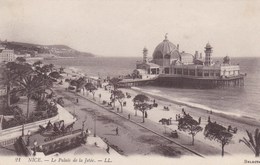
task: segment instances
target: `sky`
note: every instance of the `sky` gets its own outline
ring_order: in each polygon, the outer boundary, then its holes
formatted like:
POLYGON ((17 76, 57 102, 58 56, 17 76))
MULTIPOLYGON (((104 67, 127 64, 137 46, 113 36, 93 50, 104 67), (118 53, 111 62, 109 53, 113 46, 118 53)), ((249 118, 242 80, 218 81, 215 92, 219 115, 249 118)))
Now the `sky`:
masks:
POLYGON ((194 54, 196 50, 203 53, 205 45, 209 42, 213 48, 213 56, 220 57, 228 55, 232 57, 238 56, 243 57, 255 56, 260 57, 260 1, 254 0, 249 1, 245 0, 184 0, 177 1, 171 0, 130 0, 126 1, 110 0, 43 0, 0 0, 0 40, 16 41, 48 45, 53 44, 64 44, 81 51, 90 52, 97 55, 104 56, 116 56, 131 57, 142 56, 142 51, 145 46, 148 50, 150 57, 156 46, 163 41, 166 33, 168 33, 168 39, 175 45, 180 44, 180 50, 194 54))

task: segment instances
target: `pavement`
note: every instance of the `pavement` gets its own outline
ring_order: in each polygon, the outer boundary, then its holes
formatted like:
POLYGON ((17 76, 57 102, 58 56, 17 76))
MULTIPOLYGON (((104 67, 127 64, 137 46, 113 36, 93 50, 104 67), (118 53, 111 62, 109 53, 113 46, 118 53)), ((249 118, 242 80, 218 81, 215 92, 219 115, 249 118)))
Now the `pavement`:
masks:
MULTIPOLYGON (((126 111, 127 107, 124 107, 124 112, 120 114, 121 116, 118 115, 115 110, 108 110, 103 108, 100 104, 106 98, 111 96, 108 91, 104 92, 103 90, 101 93, 102 95, 100 101, 97 97, 93 103, 92 99, 92 95, 82 94, 81 96, 73 92, 66 91, 63 86, 55 87, 55 89, 57 94, 64 98, 66 107, 71 107, 67 109, 73 109, 78 119, 78 120, 82 121, 86 120, 86 125, 93 133, 95 122, 96 124, 96 134, 100 137, 119 153, 123 155, 160 155, 172 157, 179 157, 182 155, 193 155, 192 153, 168 140, 136 124, 137 123, 142 125, 163 135, 164 133, 164 127, 148 119, 146 119, 145 123, 142 123, 142 118, 139 113, 139 116, 134 116, 135 111, 132 109, 131 116, 131 120, 126 119, 130 111, 126 111), (118 126, 119 130, 119 135, 115 135, 115 130, 118 126), (76 98, 78 98, 79 102, 76 102, 76 98), (125 118, 121 118, 122 114, 125 118)), ((207 145, 203 143, 199 143, 196 147, 190 145, 190 137, 180 135, 181 142, 189 147, 193 148, 200 148, 203 155, 214 154, 219 154, 220 151, 211 146, 207 145)), ((131 99, 130 98, 127 104, 130 106, 131 99)), ((99 92, 96 92, 96 96, 98 96, 99 92)))

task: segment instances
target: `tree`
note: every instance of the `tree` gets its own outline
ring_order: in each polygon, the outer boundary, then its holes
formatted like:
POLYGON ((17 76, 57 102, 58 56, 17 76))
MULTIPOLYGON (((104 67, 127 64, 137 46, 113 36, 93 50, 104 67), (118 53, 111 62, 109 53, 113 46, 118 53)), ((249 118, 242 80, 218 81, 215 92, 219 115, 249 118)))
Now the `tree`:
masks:
POLYGON ((21 80, 18 81, 20 88, 15 92, 22 94, 20 95, 25 95, 27 98, 27 113, 26 115, 28 120, 29 115, 29 111, 30 99, 35 95, 40 93, 44 93, 46 91, 44 90, 48 88, 45 81, 41 76, 37 75, 30 75, 26 77, 25 77, 21 80))
POLYGON ((36 67, 36 66, 40 67, 42 65, 42 61, 37 61, 33 63, 33 66, 36 67))
POLYGON ((40 72, 46 75, 48 72, 51 72, 51 68, 50 65, 44 65, 40 68, 40 72))
POLYGON ((53 72, 54 66, 55 68, 54 64, 50 63, 52 64, 49 64, 50 71, 53 72))
POLYGON ((112 92, 114 93, 113 94, 115 97, 115 101, 116 99, 119 103, 121 107, 121 114, 123 111, 123 102, 125 98, 125 94, 120 90, 116 90, 112 92))
POLYGON ((71 80, 70 83, 71 86, 77 86, 78 84, 77 80, 71 80))
POLYGON ((255 156, 255 157, 259 157, 260 149, 260 133, 258 127, 255 131, 255 133, 254 138, 251 132, 250 134, 249 131, 246 130, 247 134, 249 139, 246 139, 244 136, 243 139, 240 139, 239 142, 242 142, 249 148, 254 152, 255 156))
POLYGON ((122 79, 120 79, 116 77, 113 78, 109 80, 109 84, 113 86, 114 90, 117 90, 118 89, 118 85, 121 80, 122 79))
POLYGON ((143 122, 143 123, 145 122, 144 117, 145 119, 145 113, 150 107, 151 106, 147 103, 149 100, 149 99, 146 95, 142 94, 140 94, 136 95, 133 99, 134 105, 134 107, 136 111, 135 115, 137 115, 137 110, 141 111, 142 112, 143 122))
POLYGON ((53 72, 52 72, 48 75, 51 77, 55 79, 59 79, 63 77, 58 73, 60 72, 55 71, 53 72))
POLYGON ((10 105, 10 97, 12 90, 13 86, 17 85, 17 81, 22 78, 25 77, 33 72, 32 67, 31 69, 30 65, 22 64, 18 64, 14 62, 11 62, 7 63, 4 69, 3 75, 5 80, 4 82, 7 88, 7 107, 11 106, 10 105))
POLYGON ((221 143, 222 155, 223 157, 224 155, 224 147, 230 143, 232 139, 233 135, 229 132, 228 132, 226 128, 220 125, 215 122, 213 123, 210 121, 209 121, 204 130, 204 134, 205 138, 207 138, 211 140, 214 140, 220 143, 221 143))
POLYGON ((97 89, 92 83, 87 83, 85 86, 86 90, 92 93, 93 97, 93 99, 95 99, 94 96, 97 89))
POLYGON ((178 121, 178 129, 182 131, 187 132, 192 136, 192 145, 194 145, 194 138, 197 133, 202 131, 203 129, 200 125, 199 127, 200 123, 199 122, 195 120, 189 115, 184 115, 184 117, 180 118, 178 121))
POLYGON ((85 77, 80 77, 80 78, 76 80, 77 82, 77 86, 76 84, 77 91, 83 89, 83 94, 85 89, 86 88, 84 88, 87 82, 85 77))
POLYGON ((16 60, 20 63, 25 63, 26 61, 27 60, 23 57, 17 57, 16 60))

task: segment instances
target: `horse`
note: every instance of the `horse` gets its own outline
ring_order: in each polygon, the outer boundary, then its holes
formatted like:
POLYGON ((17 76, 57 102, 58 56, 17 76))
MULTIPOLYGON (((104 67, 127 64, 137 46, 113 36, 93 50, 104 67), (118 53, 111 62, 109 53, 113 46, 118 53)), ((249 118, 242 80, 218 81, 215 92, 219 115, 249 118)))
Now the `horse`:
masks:
POLYGON ((166 118, 162 118, 162 119, 158 121, 161 122, 164 126, 164 124, 169 125, 171 124, 171 118, 167 119, 166 118))

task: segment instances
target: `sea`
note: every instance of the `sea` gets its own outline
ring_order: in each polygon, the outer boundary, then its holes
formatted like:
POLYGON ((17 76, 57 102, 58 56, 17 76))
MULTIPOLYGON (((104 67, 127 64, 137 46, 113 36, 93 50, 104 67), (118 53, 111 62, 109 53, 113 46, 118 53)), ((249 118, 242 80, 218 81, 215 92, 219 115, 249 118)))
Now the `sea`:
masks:
MULTIPOLYGON (((260 58, 258 57, 233 57, 230 61, 234 64, 239 64, 241 73, 246 73, 246 76, 244 80, 244 86, 240 87, 220 89, 186 89, 172 88, 147 86, 139 88, 143 91, 155 95, 162 96, 167 98, 190 106, 221 113, 228 115, 234 115, 236 116, 252 118, 260 121, 260 58)), ((103 77, 110 76, 110 77, 129 74, 135 69, 136 61, 140 61, 143 59, 136 57, 79 57, 81 58, 62 59, 45 61, 49 63, 67 68, 71 68, 80 71, 88 76, 99 76, 103 77)), ((216 61, 222 61, 221 57, 213 60, 216 61)))

